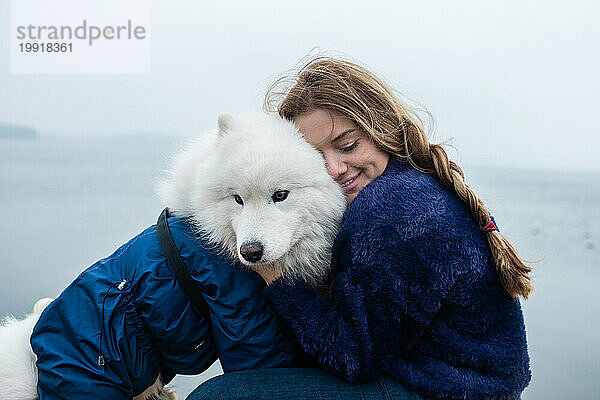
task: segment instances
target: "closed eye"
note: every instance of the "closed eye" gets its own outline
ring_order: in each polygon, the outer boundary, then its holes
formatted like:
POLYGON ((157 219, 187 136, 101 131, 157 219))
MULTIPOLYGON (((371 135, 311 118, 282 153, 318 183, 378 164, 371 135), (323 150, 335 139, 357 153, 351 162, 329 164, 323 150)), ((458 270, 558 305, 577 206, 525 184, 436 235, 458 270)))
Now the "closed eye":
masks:
POLYGON ((340 149, 341 152, 350 152, 355 149, 358 145, 359 143, 359 139, 358 139, 353 142, 353 143, 346 147, 340 149))

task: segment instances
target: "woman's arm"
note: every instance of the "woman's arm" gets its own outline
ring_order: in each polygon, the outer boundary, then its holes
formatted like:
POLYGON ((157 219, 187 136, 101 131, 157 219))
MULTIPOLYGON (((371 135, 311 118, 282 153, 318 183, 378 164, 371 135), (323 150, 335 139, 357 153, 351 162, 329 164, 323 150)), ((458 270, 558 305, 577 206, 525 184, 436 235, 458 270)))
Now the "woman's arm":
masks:
POLYGON ((408 218, 399 216, 391 201, 369 209, 370 213, 363 211, 367 208, 365 204, 358 218, 348 219, 348 226, 343 225, 334 247, 332 266, 334 272, 333 303, 326 301, 305 283, 290 284, 278 279, 265 289, 264 293, 292 328, 306 352, 314 357, 327 369, 344 377, 352 383, 368 380, 382 357, 399 351, 402 345, 401 326, 407 321, 426 328, 440 309, 442 301, 464 268, 465 260, 472 256, 462 242, 469 239, 455 226, 455 215, 447 212, 444 207, 415 208, 408 218))
POLYGON ((368 323, 367 313, 364 308, 365 302, 358 286, 347 300, 352 303, 350 309, 342 310, 339 304, 333 304, 326 301, 311 287, 304 282, 300 282, 290 285, 278 279, 264 290, 265 294, 274 305, 280 314, 284 316, 296 334, 305 351, 309 354, 316 357, 320 364, 329 370, 345 377, 348 381, 356 383, 368 380, 373 370, 373 363, 374 357, 368 323))
POLYGON ((328 370, 343 377, 353 383, 357 383, 370 380, 374 370, 375 354, 371 327, 372 319, 377 318, 381 309, 395 314, 397 333, 398 335, 401 311, 393 306, 393 299, 389 297, 388 283, 396 280, 388 275, 395 270, 395 266, 382 258, 381 247, 386 236, 380 233, 389 230, 385 225, 380 229, 360 224, 362 226, 346 231, 343 226, 333 251, 333 302, 328 301, 318 294, 314 288, 302 281, 292 283, 283 279, 278 279, 268 286, 263 292, 292 328, 305 352, 313 356, 328 370), (364 234, 370 232, 376 236, 364 234))

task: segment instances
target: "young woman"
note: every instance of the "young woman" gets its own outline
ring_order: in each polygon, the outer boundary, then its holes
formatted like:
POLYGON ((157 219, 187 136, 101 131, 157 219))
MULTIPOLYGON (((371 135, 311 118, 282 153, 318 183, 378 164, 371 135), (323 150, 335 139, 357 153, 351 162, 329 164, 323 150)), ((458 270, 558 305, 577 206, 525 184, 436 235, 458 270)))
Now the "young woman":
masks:
MULTIPOLYGON (((265 271, 258 271, 268 284, 263 292, 293 329, 305 351, 316 359, 331 375, 317 369, 302 369, 249 371, 214 378, 198 388, 190 399, 211 398, 398 398, 484 399, 518 399, 531 378, 523 317, 518 297, 526 297, 531 293, 530 271, 498 229, 483 203, 465 183, 461 169, 449 159, 441 145, 428 143, 422 123, 415 112, 397 98, 389 87, 363 67, 339 59, 319 58, 302 68, 276 108, 280 115, 295 122, 307 141, 323 153, 329 173, 340 185, 347 196, 348 206, 332 252, 332 279, 330 300, 325 298, 303 283, 288 283, 265 271)), ((267 98, 269 105, 278 94, 272 88, 267 98)))

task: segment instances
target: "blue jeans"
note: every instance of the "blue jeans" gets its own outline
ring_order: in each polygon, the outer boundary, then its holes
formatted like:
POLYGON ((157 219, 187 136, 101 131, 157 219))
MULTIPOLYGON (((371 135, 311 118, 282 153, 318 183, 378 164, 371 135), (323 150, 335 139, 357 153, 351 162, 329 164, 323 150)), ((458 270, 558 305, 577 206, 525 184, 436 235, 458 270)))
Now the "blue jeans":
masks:
POLYGON ((393 399, 408 400, 418 400, 422 397, 403 388, 401 384, 387 377, 378 377, 375 382, 356 385, 351 384, 319 368, 268 368, 226 373, 208 380, 194 390, 186 400, 240 400, 261 399, 306 400, 313 399, 328 400, 337 399, 352 400, 356 399, 365 400, 389 400, 393 399))

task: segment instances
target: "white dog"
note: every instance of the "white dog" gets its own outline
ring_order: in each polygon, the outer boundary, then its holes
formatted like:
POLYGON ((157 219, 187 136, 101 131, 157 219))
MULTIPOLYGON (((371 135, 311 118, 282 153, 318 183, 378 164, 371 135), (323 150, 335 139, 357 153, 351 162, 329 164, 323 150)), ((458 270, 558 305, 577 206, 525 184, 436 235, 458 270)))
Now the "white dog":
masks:
POLYGON ((314 285, 321 281, 328 272, 331 245, 337 231, 346 203, 340 188, 327 174, 322 156, 305 141, 292 123, 275 116, 257 118, 251 115, 235 119, 227 113, 219 117, 219 134, 202 137, 176 157, 167 178, 157 185, 156 192, 163 203, 177 215, 192 216, 198 227, 213 243, 226 246, 232 255, 251 268, 272 267, 288 278, 298 277, 314 285))
MULTIPOLYGON (((248 321, 256 319, 256 311, 247 306, 259 297, 254 289, 246 289, 246 280, 235 288, 235 292, 219 291, 210 293, 212 327, 192 311, 184 294, 174 290, 174 277, 165 280, 166 260, 157 243, 155 227, 150 227, 111 255, 87 269, 40 315, 49 300, 38 301, 33 314, 22 320, 8 319, 0 329, 0 398, 29 400, 37 398, 36 386, 38 378, 35 363, 36 357, 29 342, 32 330, 31 344, 38 357, 42 385, 42 366, 53 365, 46 386, 52 388, 52 382, 59 382, 75 397, 98 398, 174 398, 174 394, 163 387, 159 370, 148 360, 158 358, 174 373, 200 373, 192 369, 177 370, 181 357, 194 357, 190 365, 211 362, 218 354, 227 373, 225 358, 235 353, 252 355, 257 336, 243 337, 243 331, 248 329, 222 310, 246 309, 248 321), (122 326, 138 326, 140 322, 145 328, 136 338, 143 337, 153 348, 140 355, 123 338, 122 326), (143 384, 130 377, 115 377, 107 372, 125 370, 129 361, 137 367, 149 362, 143 384), (159 301, 151 296, 169 287, 169 301, 159 301), (94 378, 116 391, 103 394, 94 385, 94 378), (209 334, 217 350, 201 347, 209 334), (125 386, 135 388, 123 395, 114 387, 125 386), (58 362, 64 354, 70 361, 66 369, 58 362), (184 332, 199 333, 186 344, 184 332), (163 328, 161 316, 172 325, 163 328), (232 335, 233 341, 224 345, 222 341, 232 335), (226 331, 227 335, 219 335, 218 328, 226 331), (219 348, 227 348, 227 354, 220 353, 219 348), (173 355, 164 352, 169 350, 176 351, 173 355), (178 315, 173 323, 171 315, 178 315)), ((285 279, 302 279, 314 285, 319 284, 328 273, 330 252, 346 203, 340 187, 328 176, 322 156, 307 143, 293 124, 274 115, 252 115, 236 118, 224 113, 219 117, 217 133, 203 135, 174 158, 172 166, 156 188, 158 196, 171 212, 188 222, 173 222, 174 240, 187 241, 180 248, 192 249, 182 256, 193 276, 210 290, 222 284, 207 266, 197 265, 195 254, 204 250, 197 246, 193 234, 185 233, 177 236, 177 230, 191 224, 195 233, 215 247, 226 250, 250 269, 273 268, 281 272, 285 279)), ((256 366, 244 359, 230 369, 270 366, 254 354, 256 366)), ((266 337, 268 344, 277 340, 266 337)))

